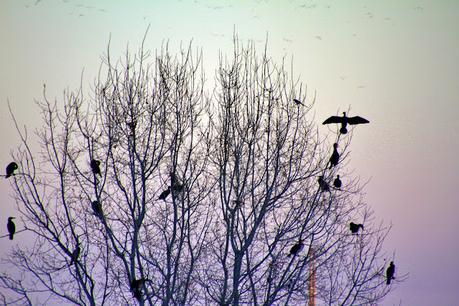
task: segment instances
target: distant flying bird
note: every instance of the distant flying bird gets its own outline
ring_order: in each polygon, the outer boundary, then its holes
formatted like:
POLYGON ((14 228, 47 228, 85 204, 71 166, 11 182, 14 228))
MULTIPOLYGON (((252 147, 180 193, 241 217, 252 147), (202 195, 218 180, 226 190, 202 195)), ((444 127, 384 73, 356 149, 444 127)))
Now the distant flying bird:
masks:
POLYGON ((15 233, 16 229, 14 222, 11 220, 16 218, 15 217, 9 217, 8 220, 7 227, 9 234, 9 239, 12 240, 15 233))
POLYGON ((295 256, 304 248, 304 244, 302 239, 300 239, 295 245, 291 247, 288 257, 292 255, 295 256))
POLYGON ((98 174, 101 175, 100 165, 100 161, 93 159, 90 164, 92 171, 94 174, 98 174))
POLYGON ((293 99, 293 101, 297 106, 302 105, 304 105, 301 101, 297 99, 293 99))
POLYGON ((334 187, 339 188, 337 189, 341 188, 342 184, 342 180, 341 182, 340 177, 338 174, 337 177, 334 181, 333 183, 334 187))
POLYGON ((352 222, 350 222, 349 227, 351 232, 354 234, 358 233, 359 229, 362 228, 360 229, 364 230, 364 228, 363 224, 356 224, 352 222))
POLYGON ((100 202, 96 200, 97 201, 93 201, 91 205, 94 213, 98 218, 103 219, 103 213, 102 206, 100 202))
POLYGON ((70 267, 74 262, 76 265, 76 260, 77 260, 80 254, 80 250, 81 251, 79 246, 77 243, 75 250, 72 252, 71 257, 71 261, 69 265, 70 267))
POLYGON ((171 191, 171 189, 169 186, 167 189, 162 192, 159 196, 158 200, 165 200, 167 198, 171 191))
POLYGON ((389 266, 386 271, 386 279, 387 277, 386 284, 388 285, 390 284, 392 279, 395 279, 394 275, 395 271, 395 266, 393 262, 394 261, 391 261, 389 266))
POLYGON ((330 169, 338 164, 340 155, 339 154, 337 150, 338 144, 336 143, 334 143, 333 147, 334 149, 329 161, 330 163, 330 169))
POLYGON ((6 168, 6 174, 5 178, 9 178, 11 175, 15 175, 14 172, 14 171, 19 168, 18 167, 17 163, 13 162, 12 162, 8 164, 6 168))
POLYGON ((323 122, 323 125, 328 124, 336 123, 340 123, 341 125, 340 132, 341 134, 345 134, 348 132, 347 128, 347 124, 353 125, 370 123, 369 122, 369 121, 359 116, 349 117, 346 116, 346 112, 343 112, 343 116, 342 117, 336 116, 332 116, 327 119, 323 122))
POLYGON ((318 181, 320 187, 322 191, 325 191, 330 192, 330 188, 328 183, 324 180, 323 176, 319 176, 318 181))

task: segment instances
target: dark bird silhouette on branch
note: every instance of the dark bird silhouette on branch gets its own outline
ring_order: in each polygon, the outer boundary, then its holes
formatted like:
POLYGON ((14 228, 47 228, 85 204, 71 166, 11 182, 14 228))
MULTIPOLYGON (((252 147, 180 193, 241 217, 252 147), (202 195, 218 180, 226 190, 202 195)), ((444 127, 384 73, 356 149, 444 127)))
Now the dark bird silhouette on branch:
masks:
POLYGON ((389 285, 390 285, 392 279, 395 279, 394 275, 395 271, 395 266, 393 262, 394 261, 391 261, 389 266, 386 271, 386 279, 387 277, 386 284, 389 285))
POLYGON ((130 287, 133 294, 136 299, 140 301, 142 297, 142 288, 145 283, 148 280, 146 279, 143 278, 139 279, 135 279, 130 283, 130 287))
POLYGON ((304 248, 304 244, 302 239, 300 239, 296 244, 291 247, 288 257, 292 255, 295 256, 304 248))
POLYGON ((341 182, 340 177, 338 174, 337 177, 334 181, 333 183, 334 187, 339 189, 340 187, 341 189, 342 184, 342 180, 341 182))
POLYGON ((320 188, 323 191, 330 192, 330 188, 328 183, 324 180, 323 176, 319 176, 318 181, 320 188))
POLYGON ((98 174, 101 175, 100 165, 100 161, 93 159, 90 164, 92 171, 94 174, 98 174))
POLYGON ((167 189, 162 192, 159 196, 158 200, 165 200, 167 198, 171 191, 171 189, 169 186, 167 189))
POLYGON ((329 160, 330 165, 329 169, 336 166, 337 165, 339 161, 340 155, 337 150, 338 144, 336 143, 334 143, 333 148, 333 152, 329 160))
POLYGON ((302 105, 303 106, 304 105, 301 101, 297 99, 293 99, 293 102, 298 106, 302 105))
POLYGON ((9 217, 8 220, 7 227, 9 234, 9 239, 12 240, 16 230, 16 227, 12 219, 15 219, 15 217, 9 217))
POLYGON ((343 112, 343 116, 342 117, 336 116, 332 116, 327 119, 323 122, 323 125, 328 124, 333 124, 333 123, 337 124, 341 124, 340 132, 341 134, 345 134, 348 132, 347 128, 347 124, 353 125, 370 123, 369 122, 369 121, 359 116, 349 117, 346 116, 346 112, 343 112))
POLYGON ((19 168, 18 167, 17 163, 13 162, 12 162, 8 164, 6 168, 6 174, 5 178, 9 178, 11 175, 15 175, 14 172, 14 171, 19 168))
POLYGON ((352 222, 351 221, 349 227, 351 232, 354 234, 358 233, 359 229, 362 228, 360 229, 364 230, 364 228, 363 224, 356 224, 352 222))
POLYGON ((81 250, 78 241, 75 249, 72 253, 71 256, 71 261, 69 265, 70 266, 74 263, 76 264, 77 259, 78 260, 80 253, 81 250))
POLYGON ((93 201, 91 205, 95 216, 96 216, 101 219, 103 219, 103 213, 102 206, 100 202, 96 200, 97 201, 93 201))

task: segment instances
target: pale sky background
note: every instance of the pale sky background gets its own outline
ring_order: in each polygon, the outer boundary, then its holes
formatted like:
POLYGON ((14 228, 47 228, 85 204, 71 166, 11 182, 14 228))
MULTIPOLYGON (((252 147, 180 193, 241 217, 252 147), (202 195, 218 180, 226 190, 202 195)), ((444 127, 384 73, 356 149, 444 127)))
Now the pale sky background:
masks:
MULTIPOLYGON (((311 92, 318 92, 315 110, 317 122, 351 107, 350 115, 360 115, 370 120, 371 124, 355 129, 349 166, 363 181, 370 180, 365 190, 365 199, 374 210, 376 219, 394 224, 384 248, 390 255, 394 253, 398 274, 409 273, 409 279, 400 285, 381 305, 459 305, 459 107, 459 1, 271 1, 160 1, 0 0, 0 137, 1 143, 0 166, 10 162, 9 154, 19 143, 6 105, 9 100, 20 122, 32 130, 42 123, 33 99, 42 99, 42 85, 46 83, 49 97, 61 98, 64 88, 78 88, 84 68, 83 88, 90 91, 89 83, 97 76, 101 56, 111 34, 111 50, 114 57, 123 54, 127 44, 136 51, 149 24, 150 28, 145 47, 152 50, 160 47, 163 41, 169 40, 173 53, 182 42, 186 44, 192 39, 194 46, 203 49, 209 80, 213 79, 219 51, 230 53, 234 28, 242 40, 253 39, 261 49, 267 34, 269 52, 277 62, 284 56, 293 57, 295 71, 311 92)), ((5 234, 7 217, 16 214, 8 181, 0 181, 0 234, 5 234)), ((2 238, 0 242, 1 255, 17 242, 2 238)), ((320 126, 322 136, 330 132, 327 127, 320 126)), ((17 228, 23 228, 18 220, 17 228)))

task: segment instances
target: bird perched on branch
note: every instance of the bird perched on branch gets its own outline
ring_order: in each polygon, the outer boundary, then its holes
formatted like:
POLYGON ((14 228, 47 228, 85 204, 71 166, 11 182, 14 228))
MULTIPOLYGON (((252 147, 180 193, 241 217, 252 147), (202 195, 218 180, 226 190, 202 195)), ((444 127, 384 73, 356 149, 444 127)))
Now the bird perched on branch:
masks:
POLYGON ((336 166, 337 165, 339 161, 340 155, 337 150, 338 144, 336 143, 334 143, 333 148, 333 152, 329 160, 330 165, 329 169, 336 166))
POLYGON ((324 180, 323 176, 319 176, 318 181, 319 185, 321 190, 324 191, 330 192, 330 188, 328 183, 324 180))
POLYGON ((80 254, 80 247, 78 241, 75 249, 72 253, 71 256, 71 261, 69 265, 70 267, 74 262, 76 265, 76 262, 80 254))
POLYGON ((347 117, 345 112, 343 112, 343 116, 342 117, 336 116, 332 116, 327 119, 323 122, 323 125, 328 124, 336 123, 340 123, 341 125, 340 132, 341 134, 345 134, 348 132, 347 128, 347 124, 353 125, 370 123, 369 122, 368 120, 358 116, 351 117, 347 117))
POLYGON ((167 198, 171 191, 171 189, 169 186, 167 189, 162 192, 159 196, 158 200, 165 200, 167 198))
POLYGON ((6 174, 5 178, 9 178, 11 175, 15 175, 14 172, 14 171, 19 168, 18 167, 17 163, 13 162, 12 162, 8 164, 6 168, 6 174))
POLYGON ((92 171, 94 174, 98 174, 101 175, 100 165, 100 161, 94 159, 92 160, 91 160, 90 164, 92 171))
POLYGON ((358 233, 359 229, 362 228, 360 229, 364 230, 364 228, 363 224, 356 224, 352 222, 351 221, 349 227, 352 233, 354 234, 358 233))
POLYGON ((9 239, 12 240, 15 233, 16 229, 14 222, 11 220, 16 218, 15 217, 9 217, 8 220, 7 227, 9 234, 9 239))
POLYGON ((340 177, 338 174, 336 179, 335 179, 333 183, 334 187, 338 189, 341 188, 342 184, 342 180, 341 182, 340 177))
POLYGON ((140 301, 142 297, 142 288, 145 283, 148 280, 143 278, 142 278, 137 280, 135 278, 130 284, 130 288, 135 298, 140 301))
POLYGON ((386 284, 388 285, 390 284, 392 279, 395 279, 394 275, 395 271, 395 266, 393 262, 394 261, 391 261, 389 266, 386 271, 386 279, 387 277, 386 284))
POLYGON ((102 206, 100 202, 96 200, 97 201, 93 201, 91 205, 94 213, 98 218, 103 219, 103 213, 102 206))
POLYGON ((297 106, 302 105, 303 106, 304 105, 301 101, 297 99, 293 99, 293 101, 297 106))
POLYGON ((295 256, 304 248, 304 244, 302 239, 299 239, 298 243, 297 243, 291 247, 288 257, 292 255, 295 256))

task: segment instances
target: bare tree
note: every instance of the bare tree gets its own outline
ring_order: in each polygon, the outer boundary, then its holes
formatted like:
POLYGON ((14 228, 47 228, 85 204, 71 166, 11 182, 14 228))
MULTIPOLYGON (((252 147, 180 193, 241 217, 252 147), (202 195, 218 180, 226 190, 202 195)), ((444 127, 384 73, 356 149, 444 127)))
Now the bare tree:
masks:
POLYGON ((388 231, 383 225, 376 226, 369 207, 363 202, 360 183, 350 175, 343 189, 323 188, 323 182, 330 185, 337 173, 346 174, 347 152, 352 134, 335 139, 340 149, 340 161, 336 167, 328 167, 332 144, 319 136, 310 112, 316 99, 307 95, 306 88, 281 65, 275 65, 264 50, 259 57, 252 45, 241 46, 235 38, 234 55, 228 59, 221 55, 213 95, 207 95, 201 55, 189 46, 173 57, 166 46, 156 54, 147 53, 143 47, 134 55, 128 52, 122 60, 114 63, 107 51, 99 76, 89 97, 84 96, 83 89, 65 93, 62 101, 50 102, 44 90, 44 102, 39 103, 45 125, 36 131, 41 151, 32 150, 27 130, 17 127, 22 143, 14 157, 19 166, 19 173, 10 179, 24 228, 36 239, 32 246, 14 248, 4 262, 14 274, 0 273, 0 284, 15 294, 3 295, 4 303, 32 304, 39 296, 43 303, 60 301, 80 305, 119 304, 160 305, 287 305, 304 304, 312 295, 328 304, 353 305, 368 304, 381 300, 392 288, 385 285, 382 246, 388 231), (365 224, 365 230, 354 236, 348 229, 348 222, 356 219, 365 224))

